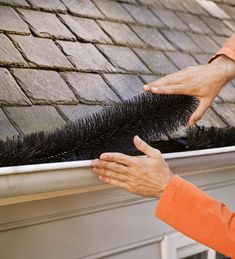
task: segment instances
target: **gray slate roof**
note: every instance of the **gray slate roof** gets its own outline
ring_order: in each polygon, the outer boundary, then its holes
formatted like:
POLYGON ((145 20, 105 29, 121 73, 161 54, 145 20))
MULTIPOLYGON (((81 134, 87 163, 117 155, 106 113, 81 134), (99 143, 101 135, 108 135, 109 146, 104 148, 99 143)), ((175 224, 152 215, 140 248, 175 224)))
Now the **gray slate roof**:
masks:
MULTIPOLYGON (((101 109, 106 105, 116 102, 120 102, 143 92, 143 84, 188 66, 204 63, 222 46, 227 37, 235 33, 235 0, 219 0, 215 1, 197 0, 60 0, 0 0, 0 116, 0 138, 4 140, 7 136, 30 133, 34 131, 49 130, 101 109)), ((235 125, 235 84, 231 83, 224 88, 214 104, 199 124, 209 126, 216 126, 235 125)), ((184 134, 182 130, 173 134, 172 137, 184 134)))

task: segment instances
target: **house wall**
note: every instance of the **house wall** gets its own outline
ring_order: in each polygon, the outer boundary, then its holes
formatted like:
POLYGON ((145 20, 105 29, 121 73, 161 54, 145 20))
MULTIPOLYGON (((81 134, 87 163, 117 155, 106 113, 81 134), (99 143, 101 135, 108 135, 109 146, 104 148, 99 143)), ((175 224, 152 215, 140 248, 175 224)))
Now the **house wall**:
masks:
MULTIPOLYGON (((0 207, 0 258, 9 259, 57 259, 94 258, 110 258, 114 259, 129 258, 141 259, 145 257, 149 259, 161 259, 160 243, 165 233, 171 233, 173 229, 153 216, 156 205, 156 200, 140 198, 117 188, 110 189, 44 200, 35 201, 0 207)), ((235 194, 235 170, 233 166, 229 168, 219 169, 213 171, 184 175, 185 178, 202 188, 216 198, 224 201, 230 208, 235 210, 234 198, 235 194)))

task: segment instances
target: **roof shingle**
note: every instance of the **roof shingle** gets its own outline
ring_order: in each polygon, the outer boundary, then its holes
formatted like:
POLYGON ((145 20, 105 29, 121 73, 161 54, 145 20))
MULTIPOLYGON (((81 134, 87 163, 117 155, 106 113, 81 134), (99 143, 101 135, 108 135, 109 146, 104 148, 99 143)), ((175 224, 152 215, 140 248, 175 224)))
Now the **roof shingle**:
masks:
POLYGON ((39 9, 44 9, 54 11, 61 11, 65 12, 66 10, 66 8, 64 4, 59 0, 48 1, 42 0, 29 0, 29 1, 34 8, 39 9))
POLYGON ((120 101, 113 91, 111 90, 105 82, 100 75, 96 74, 84 73, 70 72, 62 73, 63 77, 66 81, 72 88, 80 100, 87 103, 92 102, 102 102, 107 103, 116 101, 116 102, 120 101))
POLYGON ((12 71, 15 78, 18 83, 27 95, 33 104, 62 104, 60 103, 67 104, 75 104, 79 102, 68 86, 61 77, 56 71, 43 70, 29 69, 13 69, 12 71))
POLYGON ((41 106, 23 107, 9 107, 5 108, 5 110, 10 118, 11 118, 23 133, 28 134, 37 131, 48 131, 62 126, 66 123, 53 106, 43 106, 39 105, 41 106))
POLYGON ((149 72, 149 71, 146 67, 135 54, 135 53, 128 48, 126 47, 117 46, 105 45, 98 45, 98 47, 101 51, 108 59, 113 65, 115 67, 119 70, 122 71, 143 72, 149 72))
POLYGON ((172 29, 183 30, 187 30, 189 29, 187 25, 173 12, 168 10, 155 9, 155 7, 153 10, 156 15, 162 20, 164 24, 166 24, 168 28, 172 29))
POLYGON ((153 50, 135 49, 135 51, 140 57, 146 65, 150 68, 153 73, 165 74, 172 73, 177 71, 177 69, 175 66, 162 52, 153 50))
POLYGON ((99 21, 100 26, 109 34, 116 44, 121 44, 133 46, 145 46, 145 45, 137 36, 134 32, 132 32, 130 28, 125 24, 116 23, 107 21, 99 21))
POLYGON ((200 50, 198 46, 193 42, 191 38, 186 35, 186 33, 178 31, 174 31, 162 30, 163 33, 168 39, 170 41, 174 44, 175 44, 178 49, 181 50, 189 52, 200 52, 200 50))
POLYGON ((136 33, 142 40, 143 41, 150 46, 157 49, 168 50, 174 50, 174 48, 171 43, 164 38, 164 37, 157 29, 153 28, 148 28, 146 27, 133 25, 132 28, 136 33))
POLYGON ((137 76, 131 75, 110 74, 104 74, 105 78, 107 79, 109 83, 117 93, 123 100, 126 100, 135 96, 141 93, 143 93, 143 83, 137 76))
POLYGON ((10 73, 6 68, 0 68, 0 90, 1 94, 0 101, 0 105, 4 105, 8 104, 15 105, 29 105, 31 104, 29 100, 16 82, 10 73))
POLYGON ((125 4, 123 5, 136 21, 141 24, 146 25, 161 27, 163 27, 163 25, 162 23, 147 7, 135 5, 125 4))
POLYGON ((63 50, 66 54, 71 62, 77 69, 88 70, 90 71, 95 70, 114 71, 114 69, 107 59, 105 59, 103 55, 99 52, 95 46, 89 43, 70 42, 64 41, 57 41, 57 43, 61 46, 63 50))
POLYGON ((86 17, 104 17, 95 5, 91 0, 62 0, 63 2, 71 13, 76 15, 80 15, 86 17))
POLYGON ((97 105, 92 105, 81 104, 77 105, 59 105, 58 108, 67 118, 70 121, 75 121, 75 120, 83 118, 92 114, 98 112, 102 110, 102 107, 97 105))
POLYGON ((134 22, 133 18, 130 15, 119 2, 112 1, 108 0, 94 0, 94 2, 101 12, 108 18, 115 20, 129 22, 134 22))
POLYGON ((27 65, 26 61, 25 61, 19 51, 15 48, 13 44, 9 39, 8 37, 3 34, 0 34, 0 64, 7 65, 11 64, 17 66, 23 66, 27 65))
POLYGON ((72 64, 68 61, 66 57, 59 49, 51 39, 36 38, 32 36, 26 36, 12 35, 11 37, 16 44, 18 45, 28 62, 30 62, 32 66, 48 67, 53 68, 73 68, 72 64))
POLYGON ((50 38, 75 40, 75 38, 73 34, 64 26, 56 16, 54 13, 43 12, 28 10, 20 9, 19 11, 28 23, 31 29, 34 33, 36 35, 40 37, 50 38))
POLYGON ((19 133, 13 126, 6 116, 2 109, 0 109, 0 139, 6 139, 8 136, 8 138, 14 135, 18 135, 19 133))
MULTIPOLYGON (((223 4, 217 1, 191 0, 83 0, 55 0, 51 1, 39 0, 0 0, 0 81, 1 98, 0 105, 4 106, 0 111, 0 138, 19 133, 24 134, 40 130, 51 130, 65 123, 101 110, 103 106, 128 99, 143 92, 143 84, 154 81, 159 77, 199 63, 203 64, 207 63, 210 57, 222 46, 224 42, 235 30, 234 6, 232 0, 223 0, 223 4)), ((224 88, 216 99, 215 104, 198 124, 209 126, 216 126, 235 125, 235 118, 234 113, 235 99, 234 86, 230 84, 224 88)), ((181 136, 186 133, 183 128, 170 136, 181 136)))
POLYGON ((76 35, 79 40, 90 42, 108 43, 112 43, 111 39, 106 35, 98 25, 95 20, 87 18, 76 17, 69 15, 60 15, 60 16, 64 22, 76 35))
POLYGON ((26 23, 24 22, 13 8, 4 6, 1 6, 0 11, 0 31, 5 31, 11 33, 15 33, 25 35, 29 35, 30 33, 29 29, 26 23))

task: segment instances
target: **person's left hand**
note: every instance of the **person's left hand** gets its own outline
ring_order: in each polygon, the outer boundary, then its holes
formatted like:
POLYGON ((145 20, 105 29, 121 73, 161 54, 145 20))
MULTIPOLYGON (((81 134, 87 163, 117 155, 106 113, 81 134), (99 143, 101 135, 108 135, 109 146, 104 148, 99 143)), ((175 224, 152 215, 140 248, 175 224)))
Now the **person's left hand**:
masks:
POLYGON ((100 158, 93 161, 93 169, 94 173, 99 174, 99 179, 107 183, 123 188, 132 193, 142 196, 148 197, 159 198, 162 193, 173 176, 173 174, 170 169, 168 165, 165 161, 159 150, 153 148, 146 143, 137 136, 134 136, 134 143, 137 149, 147 155, 147 157, 142 157, 130 156, 120 153, 103 153, 100 158))

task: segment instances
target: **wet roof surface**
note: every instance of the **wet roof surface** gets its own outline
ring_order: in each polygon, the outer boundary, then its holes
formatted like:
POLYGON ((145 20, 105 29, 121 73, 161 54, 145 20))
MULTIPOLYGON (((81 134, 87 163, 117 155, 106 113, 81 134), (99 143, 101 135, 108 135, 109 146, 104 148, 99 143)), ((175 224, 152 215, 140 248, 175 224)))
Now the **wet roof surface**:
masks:
MULTIPOLYGON (((188 66, 206 63, 211 56, 221 47, 226 39, 235 32, 235 2, 231 0, 206 1, 202 0, 125 0, 121 1, 105 0, 0 0, 0 90, 1 94, 0 103, 0 139, 17 134, 24 134, 42 130, 50 130, 99 110, 106 105, 125 100, 143 92, 143 84, 154 80, 169 73, 175 72, 188 66)), ((214 104, 199 123, 200 125, 215 126, 235 125, 235 83, 229 83, 222 91, 214 104)), ((172 137, 184 135, 183 129, 171 135, 172 137)))

